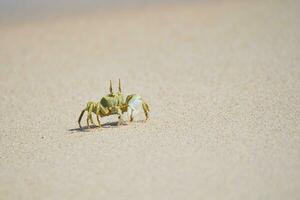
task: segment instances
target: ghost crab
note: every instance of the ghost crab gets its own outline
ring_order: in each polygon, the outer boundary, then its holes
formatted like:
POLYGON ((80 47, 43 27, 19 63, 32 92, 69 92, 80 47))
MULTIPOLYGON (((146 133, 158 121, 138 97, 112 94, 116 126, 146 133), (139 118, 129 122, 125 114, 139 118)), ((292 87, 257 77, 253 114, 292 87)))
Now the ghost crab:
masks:
POLYGON ((80 129, 82 129, 81 123, 80 123, 84 113, 87 112, 87 125, 89 129, 90 127, 89 121, 94 125, 95 125, 93 121, 92 114, 93 112, 97 118, 98 126, 101 127, 101 125, 99 117, 103 117, 113 115, 118 115, 118 126, 121 124, 126 124, 122 117, 123 112, 130 112, 130 121, 131 123, 134 119, 133 113, 139 108, 142 107, 145 115, 145 122, 149 117, 149 111, 150 113, 149 105, 144 101, 140 95, 136 94, 132 94, 125 97, 122 93, 121 86, 121 82, 119 78, 119 83, 118 92, 114 95, 112 87, 112 83, 110 80, 110 93, 102 98, 99 102, 91 102, 93 101, 88 102, 86 106, 82 111, 79 117, 78 122, 80 129))

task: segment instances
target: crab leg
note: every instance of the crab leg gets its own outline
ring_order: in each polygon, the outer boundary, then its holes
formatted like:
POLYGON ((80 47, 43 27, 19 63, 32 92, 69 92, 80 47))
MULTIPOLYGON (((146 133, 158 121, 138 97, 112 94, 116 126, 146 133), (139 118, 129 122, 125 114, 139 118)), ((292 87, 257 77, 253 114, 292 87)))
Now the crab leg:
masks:
POLYGON ((145 116, 145 122, 149 117, 148 111, 149 112, 150 111, 149 107, 147 103, 143 101, 142 106, 145 116))
MULTIPOLYGON (((95 125, 92 118, 92 113, 94 108, 94 104, 91 104, 88 111, 88 120, 90 120, 93 126, 94 125, 95 125)), ((88 125, 89 127, 89 124, 88 125)))
POLYGON ((78 122, 80 129, 82 129, 81 123, 80 123, 84 113, 86 110, 85 108, 84 111, 83 109, 79 117, 78 122))
POLYGON ((118 126, 122 124, 126 124, 122 117, 122 111, 118 106, 117 110, 118 118, 119 120, 117 126, 118 124, 118 126))
POLYGON ((96 114, 97 120, 99 127, 101 127, 100 118, 99 120, 100 110, 100 106, 98 102, 97 107, 96 114))

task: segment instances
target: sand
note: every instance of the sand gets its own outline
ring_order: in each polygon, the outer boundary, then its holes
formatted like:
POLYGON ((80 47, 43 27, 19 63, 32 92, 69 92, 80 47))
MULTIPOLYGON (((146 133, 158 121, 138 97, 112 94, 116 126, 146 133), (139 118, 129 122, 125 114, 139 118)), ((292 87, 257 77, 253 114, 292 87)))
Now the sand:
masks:
POLYGON ((45 20, 38 20, 0 25, 0 124, 0 199, 224 199, 300 199, 300 22, 299 1, 273 1, 221 1, 157 5, 146 7, 122 9, 104 12, 86 13, 45 20), (119 77, 123 80, 123 89, 126 94, 139 93, 151 106, 150 121, 142 123, 143 115, 139 115, 136 122, 120 127, 113 126, 118 117, 102 118, 105 128, 78 131, 77 118, 88 100, 96 101, 108 92, 108 81, 113 79, 115 88, 119 77))

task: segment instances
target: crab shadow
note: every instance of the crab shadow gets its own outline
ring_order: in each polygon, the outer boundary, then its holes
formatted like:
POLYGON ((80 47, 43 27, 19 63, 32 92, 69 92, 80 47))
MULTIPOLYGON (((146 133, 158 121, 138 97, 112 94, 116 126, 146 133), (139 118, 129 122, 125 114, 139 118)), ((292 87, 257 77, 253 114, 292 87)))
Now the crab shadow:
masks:
MULTIPOLYGON (((74 128, 67 130, 70 132, 89 132, 89 130, 105 128, 106 129, 117 128, 122 126, 126 126, 129 125, 127 121, 126 124, 118 125, 118 122, 107 122, 103 124, 102 124, 101 128, 98 126, 94 125, 90 125, 90 127, 86 126, 82 126, 82 128, 74 128)), ((144 121, 143 120, 139 120, 134 122, 129 122, 132 123, 144 123, 144 121)))
MULTIPOLYGON (((95 129, 97 129, 101 127, 94 125, 90 125, 90 127, 86 126, 82 126, 82 128, 77 128, 69 129, 68 131, 72 132, 76 131, 74 132, 88 132, 88 130, 95 129)), ((102 124, 101 128, 113 128, 117 128, 118 126, 118 122, 108 122, 103 124, 102 124)), ((124 125, 119 125, 122 126, 124 125)))

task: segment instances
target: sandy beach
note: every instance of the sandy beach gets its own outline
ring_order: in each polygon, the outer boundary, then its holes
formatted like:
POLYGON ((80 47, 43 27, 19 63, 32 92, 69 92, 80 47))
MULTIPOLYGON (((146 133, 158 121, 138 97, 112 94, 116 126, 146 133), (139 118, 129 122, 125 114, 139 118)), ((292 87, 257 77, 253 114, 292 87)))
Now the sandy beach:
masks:
POLYGON ((300 5, 298 0, 279 1, 231 1, 208 1, 184 3, 176 3, 67 15, 49 19, 39 19, 0 25, 0 196, 0 200, 23 199, 179 199, 281 199, 295 200, 300 198, 300 5), (124 126, 116 127, 117 116, 100 119, 106 127, 80 131, 77 122, 78 116, 88 101, 97 101, 108 92, 109 80, 113 81, 116 91, 118 78, 122 78, 124 94, 139 93, 151 106, 150 120, 143 124, 143 114, 137 115, 137 121, 124 126))

